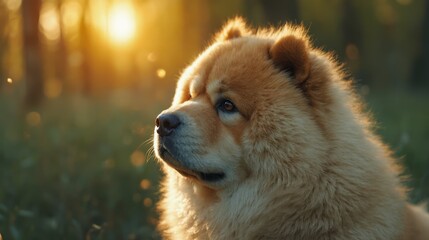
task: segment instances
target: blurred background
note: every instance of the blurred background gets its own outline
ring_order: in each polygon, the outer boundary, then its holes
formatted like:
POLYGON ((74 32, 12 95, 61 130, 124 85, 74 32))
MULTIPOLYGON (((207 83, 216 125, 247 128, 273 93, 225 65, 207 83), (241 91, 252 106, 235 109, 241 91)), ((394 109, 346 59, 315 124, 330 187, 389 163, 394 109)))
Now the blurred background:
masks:
POLYGON ((378 123, 376 130, 391 147, 401 164, 405 166, 406 183, 411 189, 408 196, 413 203, 429 198, 429 2, 422 0, 316 0, 293 0, 273 1, 251 0, 11 0, 0 0, 0 232, 4 239, 160 239, 155 229, 157 218, 155 205, 159 197, 158 184, 161 174, 150 150, 154 118, 162 110, 169 106, 180 71, 196 57, 210 42, 213 35, 228 18, 238 15, 244 16, 252 26, 279 26, 286 21, 306 25, 315 44, 327 51, 333 51, 354 79, 359 93, 368 105, 378 123))

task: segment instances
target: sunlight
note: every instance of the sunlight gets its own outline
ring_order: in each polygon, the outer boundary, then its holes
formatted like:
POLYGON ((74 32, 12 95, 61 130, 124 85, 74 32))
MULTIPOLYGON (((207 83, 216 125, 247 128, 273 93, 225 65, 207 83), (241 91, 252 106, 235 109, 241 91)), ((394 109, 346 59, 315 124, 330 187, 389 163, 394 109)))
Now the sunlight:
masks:
POLYGON ((160 78, 164 78, 166 75, 166 71, 163 69, 158 69, 156 72, 157 76, 160 78))
POLYGON ((78 33, 82 16, 83 13, 84 15, 84 10, 81 5, 79 1, 65 1, 61 6, 60 12, 61 20, 61 26, 62 24, 64 34, 68 36, 69 37, 73 37, 78 33))
MULTIPOLYGON (((11 11, 15 11, 19 10, 22 1, 20 0, 4 0, 4 3, 9 10, 11 11)), ((1 236, 0 238, 1 240, 1 236)))
POLYGON ((133 9, 129 4, 121 3, 113 5, 109 12, 108 19, 108 33, 111 38, 114 42, 122 44, 127 42, 131 40, 134 36, 136 28, 136 21, 133 9))
POLYGON ((59 16, 58 12, 54 3, 45 3, 41 9, 41 13, 39 26, 41 31, 47 40, 53 41, 57 41, 59 39, 60 35, 60 25, 59 16))

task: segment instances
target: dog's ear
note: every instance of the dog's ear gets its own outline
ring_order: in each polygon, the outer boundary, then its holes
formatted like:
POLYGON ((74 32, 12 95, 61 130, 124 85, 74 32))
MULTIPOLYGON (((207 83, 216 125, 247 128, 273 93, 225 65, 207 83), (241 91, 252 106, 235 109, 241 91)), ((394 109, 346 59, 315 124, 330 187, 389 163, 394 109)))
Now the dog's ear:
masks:
POLYGON ((288 35, 279 38, 269 49, 269 54, 275 65, 282 70, 288 72, 292 77, 296 79, 297 83, 302 83, 308 78, 310 71, 309 49, 309 45, 308 40, 304 38, 300 38, 293 35, 288 35))
POLYGON ((311 46, 309 41, 305 34, 300 29, 296 29, 291 34, 287 34, 279 37, 269 49, 269 54, 275 66, 283 71, 286 71, 293 78, 292 81, 304 94, 313 106, 327 106, 327 104, 331 99, 327 88, 329 85, 327 84, 331 78, 324 69, 327 61, 326 59, 321 63, 310 59, 311 46))
POLYGON ((215 35, 215 40, 218 41, 225 41, 244 36, 249 35, 251 32, 246 25, 245 21, 240 17, 235 17, 227 22, 219 33, 215 35))

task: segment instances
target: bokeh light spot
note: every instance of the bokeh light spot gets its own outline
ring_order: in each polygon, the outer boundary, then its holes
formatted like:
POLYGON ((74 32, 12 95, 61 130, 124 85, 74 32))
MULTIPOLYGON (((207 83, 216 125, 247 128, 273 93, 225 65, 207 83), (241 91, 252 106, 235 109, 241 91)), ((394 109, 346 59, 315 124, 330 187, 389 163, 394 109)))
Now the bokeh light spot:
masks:
POLYGON ((54 79, 52 80, 47 80, 44 86, 44 92, 45 96, 52 99, 57 97, 60 96, 60 95, 62 91, 62 83, 59 81, 54 79))
POLYGON ((40 22, 40 28, 45 38, 51 41, 56 41, 59 39, 60 35, 60 23, 59 16, 58 12, 54 3, 47 3, 42 6, 44 6, 41 11, 40 22))
POLYGON ((143 201, 143 203, 145 207, 149 207, 152 206, 153 201, 151 201, 153 200, 149 198, 145 198, 143 201))
POLYGON ((359 50, 355 44, 348 44, 346 47, 346 53, 347 57, 351 60, 357 60, 359 57, 359 50))
POLYGON ((158 69, 156 72, 157 76, 160 78, 164 78, 166 75, 166 71, 163 69, 158 69))
POLYGON ((151 185, 151 182, 149 180, 145 179, 143 179, 142 181, 141 179, 140 186, 141 188, 145 190, 149 189, 151 185))
POLYGON ((77 31, 79 26, 80 21, 82 12, 82 8, 79 2, 77 1, 67 1, 61 5, 61 21, 63 28, 63 30, 68 31, 70 30, 77 31))
POLYGON ((26 121, 28 125, 36 127, 34 126, 36 126, 40 125, 41 121, 41 117, 39 113, 37 112, 29 112, 26 116, 26 121))
MULTIPOLYGON (((20 0, 4 0, 6 7, 11 11, 16 11, 20 8, 22 1, 20 0)), ((1 236, 0 235, 0 240, 1 240, 1 236)))
POLYGON ((13 80, 11 78, 7 78, 7 83, 12 84, 13 80))
POLYGON ((131 155, 131 162, 133 166, 138 167, 143 165, 145 161, 145 156, 143 152, 136 150, 138 151, 134 151, 131 155))
POLYGON ((150 62, 155 62, 156 60, 156 55, 153 53, 149 53, 147 56, 147 60, 150 62))

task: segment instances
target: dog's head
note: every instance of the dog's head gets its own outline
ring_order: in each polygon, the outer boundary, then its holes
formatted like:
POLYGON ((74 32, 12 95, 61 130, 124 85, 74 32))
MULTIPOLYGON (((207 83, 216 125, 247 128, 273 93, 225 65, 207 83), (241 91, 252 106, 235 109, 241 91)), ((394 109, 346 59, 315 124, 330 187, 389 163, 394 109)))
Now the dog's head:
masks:
POLYGON ((214 189, 221 189, 233 184, 238 184, 249 177, 261 175, 276 178, 286 178, 283 170, 287 165, 311 151, 309 146, 319 140, 319 128, 311 113, 313 101, 324 84, 312 79, 312 57, 309 42, 301 28, 288 27, 276 32, 268 30, 256 33, 249 30, 241 19, 234 19, 227 24, 217 36, 215 42, 198 57, 184 72, 179 80, 172 105, 161 113, 156 119, 154 146, 157 157, 186 178, 214 189), (314 133, 307 137, 309 131, 314 133))

